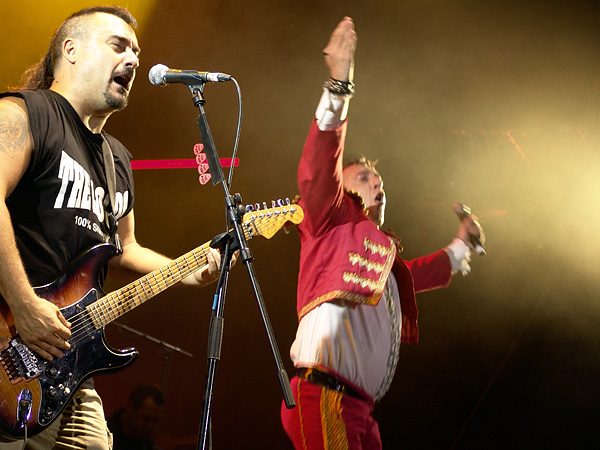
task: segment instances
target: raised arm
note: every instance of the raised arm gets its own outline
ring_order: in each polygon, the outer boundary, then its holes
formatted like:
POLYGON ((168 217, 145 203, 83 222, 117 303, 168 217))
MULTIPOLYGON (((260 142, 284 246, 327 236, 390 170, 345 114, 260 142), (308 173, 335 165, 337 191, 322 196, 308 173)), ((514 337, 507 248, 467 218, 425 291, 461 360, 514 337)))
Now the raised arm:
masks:
POLYGON ((298 182, 306 213, 304 222, 306 227, 315 230, 323 226, 341 201, 343 194, 342 180, 343 152, 346 126, 345 122, 349 101, 351 97, 347 89, 353 77, 354 55, 357 37, 352 19, 346 16, 336 27, 332 33, 327 44, 323 50, 323 55, 330 79, 326 82, 321 99, 316 110, 315 118, 306 141, 298 172, 298 182))

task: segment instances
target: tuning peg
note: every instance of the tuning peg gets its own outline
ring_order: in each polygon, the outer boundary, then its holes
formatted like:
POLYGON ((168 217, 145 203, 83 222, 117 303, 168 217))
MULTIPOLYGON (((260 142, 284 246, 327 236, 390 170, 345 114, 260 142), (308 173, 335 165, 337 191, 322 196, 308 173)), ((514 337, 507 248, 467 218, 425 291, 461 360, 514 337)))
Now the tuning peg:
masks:
POLYGON ((250 204, 249 204, 245 206, 246 210, 249 212, 254 211, 254 206, 250 204))
POLYGON ((290 206, 290 199, 288 198, 286 198, 286 205, 289 206, 290 206))
POLYGON ((263 207, 264 209, 268 209, 267 204, 266 202, 263 202, 263 207))
POLYGON ((282 207, 283 206, 283 202, 282 199, 278 199, 277 201, 277 205, 278 207, 282 207))
POLYGON ((276 203, 273 199, 271 202, 271 208, 275 208, 276 207, 276 203))
POLYGON ((255 203, 255 210, 258 211, 259 211, 261 207, 260 203, 255 203))

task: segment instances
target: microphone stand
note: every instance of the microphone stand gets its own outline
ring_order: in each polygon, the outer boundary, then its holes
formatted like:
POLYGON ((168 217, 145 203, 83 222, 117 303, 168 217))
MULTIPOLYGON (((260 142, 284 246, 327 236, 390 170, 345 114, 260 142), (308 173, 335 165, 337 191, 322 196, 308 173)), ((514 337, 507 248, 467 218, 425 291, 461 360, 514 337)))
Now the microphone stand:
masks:
POLYGON ((228 186, 225 181, 204 109, 205 99, 202 93, 204 82, 187 85, 193 97, 194 105, 199 108, 199 115, 197 121, 213 184, 221 183, 224 191, 228 220, 232 226, 233 235, 229 232, 215 237, 211 243, 211 247, 221 249, 222 254, 221 271, 216 290, 212 311, 209 333, 207 355, 208 365, 206 389, 197 449, 203 450, 207 448, 208 435, 210 431, 210 417, 217 364, 220 358, 224 319, 223 314, 231 259, 234 252, 239 249, 241 259, 247 269, 277 369, 277 373, 286 406, 289 409, 296 406, 291 389, 289 379, 282 362, 252 261, 254 259, 247 243, 242 227, 242 216, 244 211, 239 194, 231 195, 228 186))
POLYGON ((157 344, 163 348, 165 353, 165 360, 161 385, 164 394, 166 397, 166 389, 171 368, 172 357, 173 351, 174 351, 189 357, 193 357, 193 354, 167 342, 159 339, 123 324, 117 321, 113 321, 112 324, 133 334, 137 335, 157 344))

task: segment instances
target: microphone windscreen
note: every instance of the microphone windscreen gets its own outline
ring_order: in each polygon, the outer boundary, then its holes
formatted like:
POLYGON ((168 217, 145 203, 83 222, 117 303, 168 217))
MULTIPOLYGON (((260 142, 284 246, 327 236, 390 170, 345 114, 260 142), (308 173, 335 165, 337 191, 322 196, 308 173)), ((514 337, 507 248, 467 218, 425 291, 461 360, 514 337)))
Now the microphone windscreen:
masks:
POLYGON ((164 77, 168 70, 168 67, 162 64, 157 64, 151 68, 148 75, 150 83, 157 86, 166 86, 167 83, 164 81, 164 77))

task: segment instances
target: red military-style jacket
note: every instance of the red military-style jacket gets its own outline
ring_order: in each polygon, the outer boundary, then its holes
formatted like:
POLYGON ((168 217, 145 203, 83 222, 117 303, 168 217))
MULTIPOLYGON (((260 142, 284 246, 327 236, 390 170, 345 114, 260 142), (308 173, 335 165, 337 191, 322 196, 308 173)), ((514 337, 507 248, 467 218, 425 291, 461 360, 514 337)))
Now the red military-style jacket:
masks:
POLYGON ((301 252, 297 296, 297 311, 299 319, 321 303, 340 299, 353 304, 377 305, 383 293, 390 273, 394 272, 400 296, 402 315, 402 343, 418 342, 417 309, 414 293, 447 286, 451 278, 451 264, 448 256, 444 250, 406 262, 399 255, 397 240, 379 229, 367 216, 360 201, 352 194, 344 191, 342 180, 343 162, 343 149, 346 131, 346 122, 333 131, 320 131, 314 119, 305 144, 298 171, 298 181, 301 197, 299 203, 304 211, 304 220, 298 227, 301 240, 301 252))

